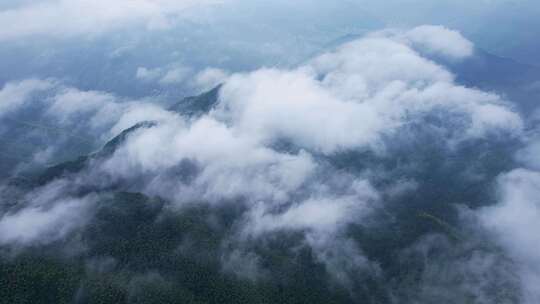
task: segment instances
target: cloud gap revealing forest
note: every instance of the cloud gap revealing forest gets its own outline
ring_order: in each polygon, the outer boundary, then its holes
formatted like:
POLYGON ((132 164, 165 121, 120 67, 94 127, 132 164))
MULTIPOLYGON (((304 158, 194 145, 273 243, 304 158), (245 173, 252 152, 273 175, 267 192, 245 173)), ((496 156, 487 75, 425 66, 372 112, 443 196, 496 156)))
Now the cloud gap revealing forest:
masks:
POLYGON ((450 1, 405 0, 401 1, 339 0, 328 3, 312 0, 218 0, 120 0, 113 2, 101 0, 8 0, 0 4, 0 304, 37 303, 161 303, 236 304, 240 303, 493 304, 540 304, 540 115, 539 5, 532 0, 450 1))

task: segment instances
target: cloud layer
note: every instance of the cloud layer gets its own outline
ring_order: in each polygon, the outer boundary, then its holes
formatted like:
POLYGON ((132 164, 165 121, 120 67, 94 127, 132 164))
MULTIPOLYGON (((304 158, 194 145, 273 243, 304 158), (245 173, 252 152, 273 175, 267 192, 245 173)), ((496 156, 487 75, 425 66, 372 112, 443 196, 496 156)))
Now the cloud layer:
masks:
MULTIPOLYGON (((164 213, 181 213, 195 205, 215 210, 240 210, 220 244, 222 269, 241 277, 260 278, 266 268, 255 248, 277 236, 301 240, 286 251, 294 253, 301 246, 307 247, 333 280, 354 293, 354 285, 368 276, 376 281, 383 277, 382 266, 368 257, 367 250, 350 229, 380 228, 395 215, 387 210, 393 202, 414 204, 417 197, 400 201, 432 181, 420 179, 433 173, 409 174, 428 168, 429 162, 462 149, 473 147, 486 154, 482 147, 491 141, 524 139, 525 123, 502 96, 458 84, 453 74, 432 59, 440 56, 458 61, 474 54, 474 45, 457 32, 438 26, 422 26, 411 30, 387 30, 372 33, 319 55, 295 68, 263 68, 249 72, 230 74, 220 69, 208 69, 197 75, 194 83, 204 88, 222 82, 215 106, 206 114, 191 116, 166 110, 151 99, 131 100, 103 92, 78 89, 55 80, 27 80, 5 84, 0 92, 2 115, 22 116, 29 105, 37 108, 36 119, 54 121, 61 127, 88 132, 103 142, 124 131, 107 153, 96 153, 81 161, 79 170, 60 175, 22 196, 23 207, 11 208, 9 202, 1 202, 0 244, 23 247, 58 242, 81 230, 94 215, 99 200, 113 192, 135 192, 167 202, 164 213), (401 145, 413 146, 413 154, 427 153, 424 147, 435 147, 420 165, 411 160, 417 155, 395 155, 401 145), (347 166, 339 166, 339 161, 346 156, 352 157, 347 166), (244 267, 236 267, 240 260, 246 259, 244 267), (371 166, 365 165, 365 159, 374 160, 371 166), (382 214, 378 227, 373 220, 382 214), (394 169, 387 169, 394 160, 397 164, 394 169), (423 136, 437 140, 425 142, 423 136)), ((534 168, 510 172, 500 178, 501 204, 481 210, 479 216, 487 229, 499 231, 499 242, 517 262, 528 265, 539 260, 524 244, 534 242, 535 237, 527 233, 537 220, 534 199, 539 178, 534 168)), ((139 80, 172 83, 182 78, 181 71, 142 68, 135 71, 139 80)), ((471 260, 451 260, 462 267, 448 275, 459 277, 464 273, 481 276, 488 272, 488 267, 470 270, 470 265, 491 253, 480 252, 471 260)), ((527 300, 531 303, 538 297, 533 288, 538 276, 537 268, 528 268, 522 275, 527 300)), ((536 146, 532 144, 517 157, 531 164, 536 146)), ((472 167, 465 183, 486 179, 472 167)), ((468 281, 458 286, 465 294, 480 286, 468 281)), ((426 243, 447 246, 448 238, 431 237, 426 243)), ((448 231, 448 225, 434 216, 426 216, 432 220, 448 231)), ((427 281, 437 270, 424 265, 427 281)), ((150 19, 163 14, 150 9, 150 19)), ((426 251, 429 246, 417 241, 416 246, 426 251)), ((218 220, 212 218, 207 221, 219 227, 218 220)), ((151 6, 153 2, 141 1, 136 3, 151 6)), ((113 12, 114 22, 123 20, 113 12)))

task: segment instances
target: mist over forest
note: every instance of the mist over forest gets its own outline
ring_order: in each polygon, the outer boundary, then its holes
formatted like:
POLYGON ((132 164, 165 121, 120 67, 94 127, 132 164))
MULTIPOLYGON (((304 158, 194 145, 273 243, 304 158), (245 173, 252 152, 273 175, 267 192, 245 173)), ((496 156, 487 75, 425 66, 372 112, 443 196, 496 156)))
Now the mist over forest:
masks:
POLYGON ((422 0, 339 0, 326 3, 313 0, 115 0, 8 0, 0 3, 0 303, 220 303, 345 303, 540 304, 540 59, 539 5, 533 0, 432 1, 422 0))

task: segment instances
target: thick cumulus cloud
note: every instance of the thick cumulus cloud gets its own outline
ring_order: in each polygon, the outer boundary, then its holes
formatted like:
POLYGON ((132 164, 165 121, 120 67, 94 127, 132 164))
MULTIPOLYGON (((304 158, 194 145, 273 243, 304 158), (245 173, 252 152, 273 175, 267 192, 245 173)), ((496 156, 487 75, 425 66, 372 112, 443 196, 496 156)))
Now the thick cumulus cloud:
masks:
POLYGON ((134 133, 126 144, 101 166, 114 178, 129 179, 135 171, 139 174, 150 173, 159 178, 149 185, 150 188, 159 187, 156 191, 161 194, 165 187, 173 187, 174 191, 168 194, 178 195, 189 201, 199 198, 206 198, 212 201, 223 199, 231 199, 246 195, 251 198, 284 200, 289 192, 299 187, 313 169, 314 164, 309 155, 302 153, 295 155, 281 154, 260 145, 251 139, 237 136, 224 124, 207 118, 203 118, 188 126, 181 120, 176 119, 157 127, 134 133), (185 185, 177 180, 172 185, 166 181, 166 175, 159 179, 160 175, 179 164, 184 160, 193 162, 194 166, 202 165, 202 171, 197 172, 196 179, 185 185))
POLYGON ((200 1, 184 0, 180 1, 160 0, 137 0, 106 1, 100 0, 96 1, 78 0, 74 1, 68 0, 40 0, 5 9, 0 11, 0 24, 3 28, 0 32, 0 40, 8 40, 37 35, 68 37, 84 34, 92 34, 106 32, 110 30, 121 29, 129 25, 142 25, 151 29, 157 29, 170 27, 172 21, 171 17, 177 16, 187 9, 200 5, 217 4, 221 1, 200 1))
MULTIPOLYGON (((86 191, 96 192, 114 189, 137 192, 167 200, 173 212, 198 204, 211 208, 238 207, 243 211, 224 243, 223 262, 229 270, 253 278, 260 268, 258 255, 249 249, 260 240, 283 233, 301 236, 302 243, 311 248, 315 257, 338 282, 352 287, 354 274, 365 271, 376 277, 380 274, 379 266, 367 258, 362 247, 349 236, 350 225, 362 223, 384 205, 384 199, 415 191, 422 181, 398 180, 386 193, 375 185, 374 176, 385 174, 362 169, 352 173, 339 168, 332 163, 341 152, 366 152, 384 159, 386 150, 406 131, 415 136, 413 125, 432 131, 445 143, 443 149, 496 136, 516 138, 522 135, 523 121, 499 95, 459 85, 447 69, 424 56, 428 54, 461 59, 473 53, 472 44, 457 33, 442 27, 421 27, 406 31, 388 31, 373 33, 320 55, 294 69, 267 68, 245 73, 228 74, 220 69, 208 69, 194 80, 203 87, 223 81, 217 103, 208 113, 192 116, 167 111, 145 100, 124 100, 107 93, 57 86, 43 101, 44 113, 65 125, 72 126, 74 121, 94 130, 104 139, 144 121, 153 123, 127 133, 110 154, 99 154, 86 163, 85 169, 61 181, 75 188, 83 184, 86 191), (243 270, 237 270, 238 259, 248 259, 243 270)), ((93 196, 77 200, 67 194, 41 204, 29 197, 27 208, 6 211, 0 221, 0 227, 20 227, 0 234, 0 241, 7 243, 21 240, 22 245, 38 243, 43 232, 54 241, 85 224, 77 218, 92 215, 73 208, 77 204, 92 206, 93 196), (25 225, 29 216, 39 219, 33 227, 25 225)), ((5 85, 6 96, 15 96, 11 110, 25 103, 25 86, 46 91, 38 82, 23 83, 5 85)), ((157 80, 165 76, 164 71, 141 68, 137 72, 138 79, 157 80)))
MULTIPOLYGON (((438 109, 461 116, 465 123, 460 123, 464 136, 456 140, 484 136, 492 130, 506 130, 519 133, 522 127, 521 117, 504 107, 504 102, 499 96, 455 84, 451 73, 435 63, 419 55, 409 44, 416 44, 416 39, 402 41, 408 34, 391 35, 378 33, 340 47, 336 51, 319 56, 303 67, 293 70, 261 70, 250 74, 233 75, 223 88, 221 108, 214 114, 222 119, 234 122, 236 129, 264 142, 284 138, 312 150, 327 153, 377 145, 381 136, 391 134, 408 122, 413 121, 438 109)), ((431 27, 428 32, 433 36, 458 35, 459 41, 467 41, 456 33, 440 27, 431 27)), ((445 47, 436 42, 429 42, 431 51, 445 47)), ((407 32, 423 31, 424 27, 407 32)), ((465 54, 457 52, 455 56, 460 57, 465 54)))

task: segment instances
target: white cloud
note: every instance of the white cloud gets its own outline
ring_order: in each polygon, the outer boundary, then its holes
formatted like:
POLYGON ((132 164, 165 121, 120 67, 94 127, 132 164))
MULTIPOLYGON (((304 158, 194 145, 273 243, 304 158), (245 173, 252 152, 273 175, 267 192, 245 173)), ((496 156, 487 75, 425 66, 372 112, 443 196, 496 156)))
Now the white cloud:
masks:
POLYGON ((134 100, 124 99, 109 93, 89 90, 85 91, 72 87, 67 87, 50 81, 36 80, 26 80, 15 84, 8 84, 12 87, 9 91, 25 92, 22 94, 13 94, 17 98, 7 99, 16 101, 19 106, 26 102, 33 91, 40 89, 47 93, 47 97, 39 100, 45 107, 44 117, 51 119, 55 126, 63 128, 79 128, 86 129, 97 135, 106 139, 116 135, 139 122, 146 121, 160 121, 175 116, 150 100, 134 100), (29 86, 33 90, 26 90, 29 86))
POLYGON ((17 110, 25 105, 25 103, 29 101, 30 97, 34 94, 45 91, 53 87, 54 83, 48 80, 32 79, 29 79, 18 82, 10 82, 4 85, 4 86, 0 91, 0 117, 9 113, 17 110))
POLYGON ((67 183, 60 180, 38 189, 26 195, 25 200, 25 206, 21 209, 3 214, 0 220, 0 244, 4 245, 11 244, 22 246, 37 244, 46 244, 63 239, 70 233, 84 225, 90 217, 91 207, 95 201, 95 197, 91 196, 80 198, 71 197, 64 195, 67 183))
POLYGON ((171 85, 180 84, 186 81, 193 73, 191 68, 179 65, 172 65, 174 66, 163 68, 156 68, 150 69, 142 67, 138 68, 135 75, 137 79, 147 82, 153 82, 158 83, 162 85, 171 85))
MULTIPOLYGON (((346 281, 346 273, 338 268, 366 267, 369 263, 343 233, 343 228, 367 215, 381 198, 365 178, 345 174, 320 161, 320 154, 332 156, 341 151, 371 149, 376 152, 390 142, 384 141, 403 127, 436 113, 442 113, 439 128, 447 131, 449 143, 480 138, 496 132, 520 136, 523 122, 499 96, 456 84, 453 75, 443 67, 423 57, 416 47, 458 57, 466 55, 462 48, 449 47, 431 35, 446 34, 457 40, 455 33, 446 33, 444 29, 414 29, 414 38, 374 34, 342 46, 318 57, 295 69, 265 69, 227 76, 219 70, 208 70, 199 75, 201 85, 226 78, 216 109, 201 117, 190 118, 168 112, 150 102, 122 100, 102 92, 84 92, 71 88, 61 88, 49 98, 49 115, 55 115, 69 121, 82 116, 94 126, 106 125, 106 135, 117 134, 138 122, 150 120, 159 122, 155 127, 138 129, 129 135, 123 145, 110 157, 77 177, 85 185, 115 181, 133 181, 137 191, 170 199, 178 204, 204 201, 215 204, 226 202, 243 202, 248 210, 239 234, 248 239, 279 231, 299 231, 305 233, 307 243, 315 249, 315 255, 326 264, 330 272, 346 281), (180 178, 184 174, 191 174, 181 165, 189 161, 195 169, 190 178, 180 178), (292 150, 276 149, 275 145, 284 142, 293 145, 292 150), (331 247, 343 249, 347 258, 343 258, 331 247)), ((50 216, 40 207, 8 215, 3 219, 4 225, 25 226, 25 220, 29 215, 40 219, 38 227, 45 231, 63 219, 71 203, 55 205, 50 216)), ((163 79, 165 70, 151 70, 140 68, 136 76, 143 79, 163 79)), ((35 241, 40 235, 34 228, 28 232, 23 229, 20 237, 35 241)), ((172 69, 170 80, 179 81, 181 73, 172 69)), ((402 189, 389 190, 389 194, 410 190, 410 185, 402 189)), ((61 227, 53 231, 71 230, 61 227)), ((15 237, 4 237, 10 242, 15 237)))
MULTIPOLYGON (((258 235, 282 229, 297 230, 328 231, 348 222, 349 217, 368 211, 364 197, 370 191, 358 191, 351 195, 350 188, 341 183, 339 187, 317 177, 322 172, 329 172, 333 178, 345 178, 347 185, 357 185, 363 181, 350 177, 342 177, 315 161, 317 152, 330 155, 343 150, 370 149, 377 151, 386 144, 381 138, 391 135, 402 127, 434 112, 443 113, 443 121, 437 128, 448 129, 448 142, 480 138, 494 132, 506 132, 512 135, 520 135, 522 122, 518 114, 514 113, 499 96, 456 84, 451 73, 413 50, 407 41, 385 36, 370 35, 365 38, 347 44, 332 52, 324 54, 296 69, 261 69, 250 73, 234 74, 228 78, 220 94, 218 107, 210 113, 194 120, 163 114, 160 125, 133 133, 113 157, 102 164, 101 169, 113 178, 128 179, 134 176, 151 176, 142 190, 152 194, 166 195, 179 203, 203 199, 212 202, 244 198, 252 210, 253 221, 249 222, 249 232, 258 235), (170 177, 167 172, 185 160, 192 162, 198 171, 189 182, 170 177), (294 153, 273 150, 273 145, 281 140, 291 143, 300 151, 294 153), (339 196, 332 195, 337 188, 344 190, 339 196), (288 206, 278 212, 274 211, 277 206, 288 206), (306 197, 306 193, 320 193, 306 197), (290 203, 294 196, 296 204, 290 203)), ((139 113, 130 123, 143 119, 147 112, 133 110, 139 113)), ((129 123, 120 123, 125 128, 129 123)))
POLYGON ((44 208, 34 207, 26 208, 13 214, 4 215, 0 220, 0 243, 4 245, 11 243, 22 245, 27 245, 33 243, 46 243, 62 239, 64 237, 75 228, 80 226, 87 217, 80 214, 80 207, 86 203, 78 199, 73 199, 59 202, 51 208, 44 208))
POLYGON ((61 125, 79 124, 86 120, 90 121, 93 127, 101 127, 106 126, 116 119, 119 114, 122 100, 111 94, 95 91, 84 91, 71 87, 66 87, 56 80, 30 79, 17 82, 11 82, 6 84, 0 91, 0 115, 4 115, 16 111, 23 109, 28 108, 30 101, 35 106, 44 107, 44 116, 48 116, 54 118, 56 124, 61 125))
POLYGON ((202 171, 192 184, 184 185, 176 180, 169 181, 157 180, 150 188, 158 187, 158 192, 167 188, 166 193, 176 195, 183 201, 205 198, 211 201, 248 195, 251 199, 284 200, 290 192, 299 187, 315 166, 309 155, 302 153, 295 155, 281 154, 259 145, 249 138, 236 136, 226 125, 207 118, 202 119, 190 125, 177 118, 173 118, 154 128, 142 130, 133 134, 125 146, 118 150, 112 158, 103 164, 103 168, 111 175, 125 178, 146 172, 158 175, 184 160, 190 160, 202 166, 202 171))
POLYGON ((428 52, 442 55, 454 58, 464 58, 470 56, 474 53, 474 44, 462 36, 459 32, 451 30, 441 26, 432 26, 426 25, 417 27, 409 31, 405 32, 404 37, 412 42, 412 44, 428 52))
POLYGON ((499 177, 500 203, 483 209, 478 213, 483 225, 492 231, 495 237, 515 262, 523 286, 523 304, 539 303, 540 299, 540 292, 538 288, 540 281, 540 236, 537 232, 540 228, 540 172, 523 169, 518 169, 499 177))
POLYGON ((230 74, 226 71, 221 69, 213 68, 207 68, 200 72, 195 75, 193 82, 193 86, 199 90, 204 91, 210 90, 220 84, 225 83, 228 78, 230 74))
POLYGON ((78 125, 89 117, 90 124, 93 128, 97 128, 110 125, 119 115, 121 111, 121 106, 117 97, 113 95, 96 91, 83 91, 73 88, 63 88, 48 100, 49 104, 47 115, 55 118, 57 123, 65 126, 77 121, 78 125))
POLYGON ((371 144, 377 139, 378 131, 386 127, 393 127, 383 125, 383 121, 379 120, 374 109, 364 104, 343 101, 333 95, 314 79, 313 75, 300 71, 261 70, 247 75, 233 75, 223 88, 221 96, 223 102, 221 111, 215 114, 220 118, 233 121, 235 128, 239 131, 262 142, 269 143, 280 138, 284 138, 290 140, 299 146, 330 153, 338 149, 371 144), (324 128, 319 127, 324 124, 324 128))
POLYGON ((151 82, 156 80, 160 77, 162 73, 162 69, 158 68, 153 69, 149 69, 144 67, 139 67, 136 72, 136 78, 140 80, 151 82))
POLYGON ((155 100, 131 100, 122 98, 109 93, 91 90, 87 91, 63 85, 57 80, 28 79, 23 81, 7 83, 0 91, 0 117, 6 116, 5 120, 0 119, 0 131, 8 145, 14 142, 21 142, 11 148, 16 151, 24 151, 13 172, 20 169, 31 168, 35 166, 41 167, 46 164, 65 161, 66 157, 75 157, 74 153, 91 153, 95 149, 99 149, 101 145, 124 130, 142 121, 159 121, 175 115, 159 106, 155 100), (11 129, 15 125, 31 127, 27 129, 11 129))
POLYGON ((166 85, 177 84, 181 83, 186 80, 191 73, 190 69, 186 67, 178 67, 167 71, 159 81, 162 84, 166 85))
POLYGON ((334 234, 342 228, 368 214, 371 208, 370 204, 377 201, 379 198, 377 191, 365 180, 359 180, 353 182, 348 190, 350 194, 341 196, 333 196, 330 192, 320 196, 316 194, 311 198, 305 201, 293 204, 283 213, 273 213, 269 206, 264 204, 259 204, 254 207, 248 217, 244 232, 244 237, 256 237, 264 233, 286 230, 309 231, 325 235, 334 234))
POLYGON ((42 0, 28 3, 21 6, 0 11, 0 41, 20 38, 37 35, 64 37, 101 33, 124 28, 131 25, 143 25, 150 29, 168 28, 171 24, 170 17, 179 15, 187 9, 198 6, 219 3, 223 1, 205 0, 182 0, 178 1, 172 0, 117 0, 113 1, 101 0, 42 0))
POLYGON ((219 119, 230 122, 237 131, 265 143, 281 139, 289 140, 304 148, 329 154, 342 150, 378 147, 381 136, 391 134, 405 124, 435 111, 441 110, 460 117, 461 121, 451 121, 451 115, 447 116, 445 124, 448 129, 461 129, 454 141, 482 137, 492 132, 504 131, 519 135, 523 124, 519 115, 511 110, 499 96, 454 84, 453 75, 442 67, 418 54, 406 42, 384 36, 370 36, 347 44, 334 51, 321 55, 302 67, 292 70, 264 69, 249 73, 232 75, 223 87, 220 106, 213 115, 219 119))

